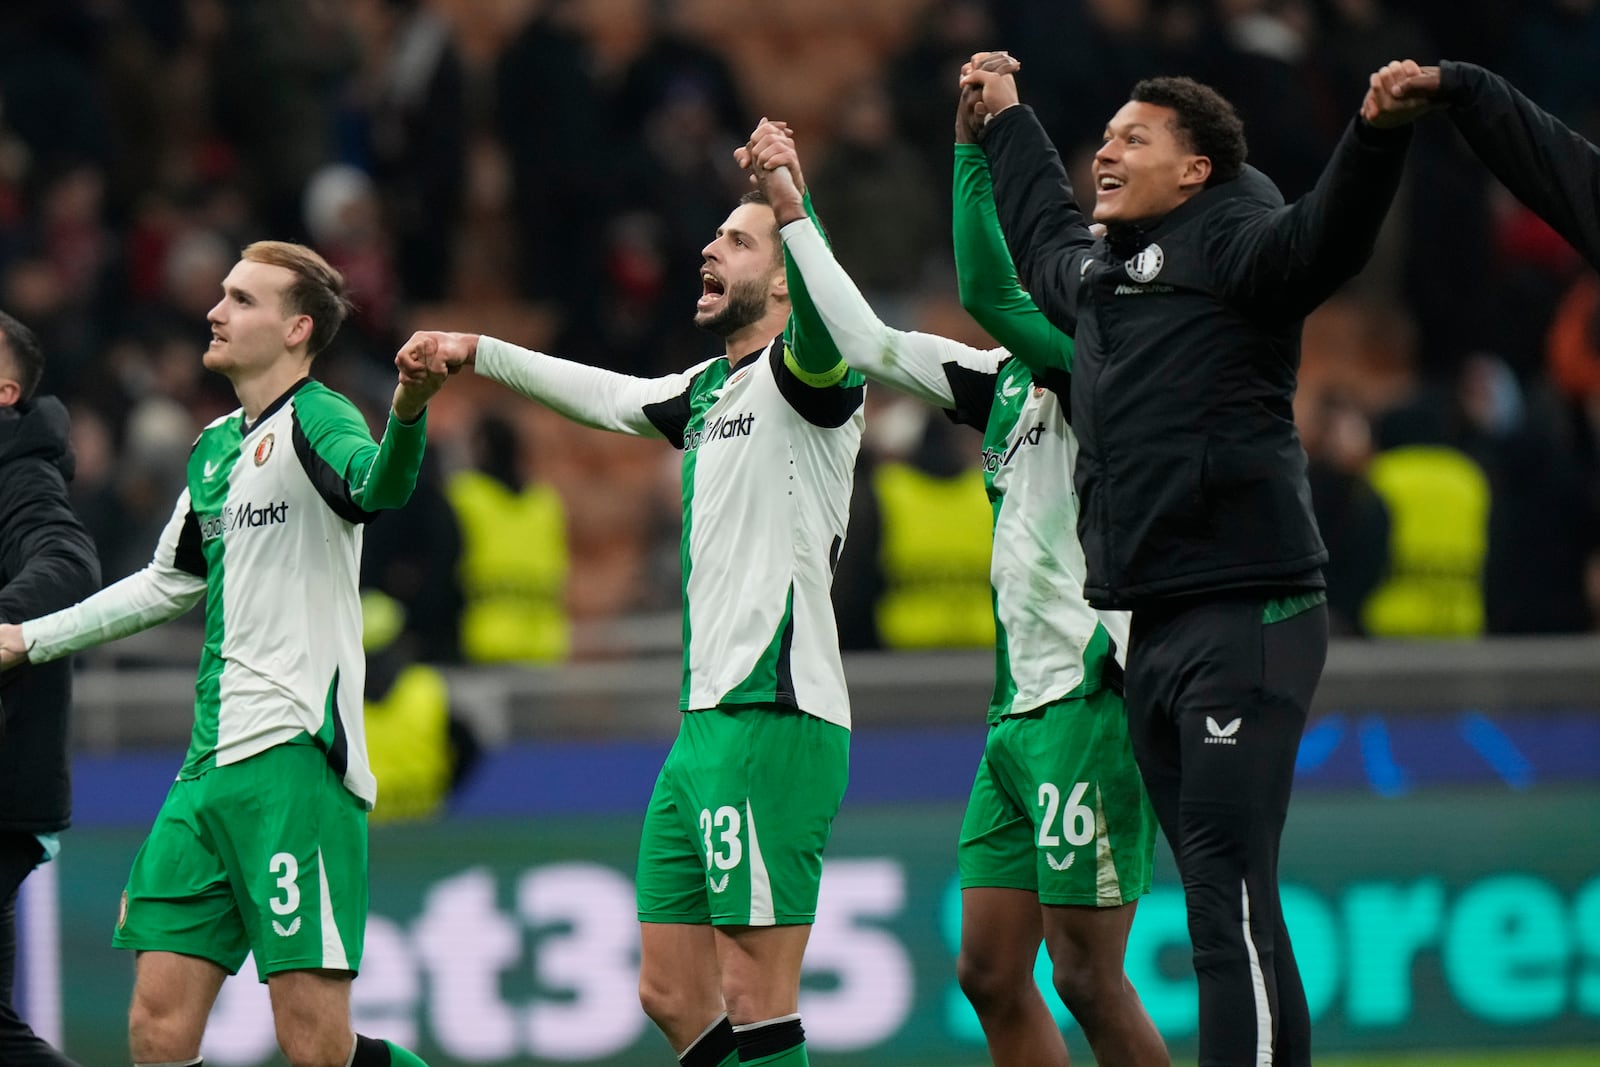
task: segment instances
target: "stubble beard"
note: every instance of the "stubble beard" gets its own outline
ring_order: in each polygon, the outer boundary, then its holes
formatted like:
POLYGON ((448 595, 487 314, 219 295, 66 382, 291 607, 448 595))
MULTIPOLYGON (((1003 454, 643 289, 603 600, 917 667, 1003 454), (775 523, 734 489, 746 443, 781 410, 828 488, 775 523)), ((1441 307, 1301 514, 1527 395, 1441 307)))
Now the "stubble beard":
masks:
POLYGON ((726 291, 723 305, 708 317, 696 316, 695 323, 699 328, 725 339, 758 322, 765 316, 767 308, 766 286, 764 282, 746 281, 733 284, 726 291))

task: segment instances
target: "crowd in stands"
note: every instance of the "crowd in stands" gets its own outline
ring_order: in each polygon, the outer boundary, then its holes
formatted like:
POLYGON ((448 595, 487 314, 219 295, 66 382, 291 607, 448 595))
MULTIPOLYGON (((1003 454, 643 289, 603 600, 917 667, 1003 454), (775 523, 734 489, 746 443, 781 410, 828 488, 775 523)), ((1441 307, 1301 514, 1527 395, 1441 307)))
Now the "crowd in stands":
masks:
MULTIPOLYGON (((703 360, 712 348, 691 323, 701 249, 746 185, 731 155, 763 113, 790 121, 816 164, 808 178, 839 257, 890 323, 984 343, 956 301, 947 219, 956 70, 974 50, 1006 46, 1024 63, 1018 80, 1089 197, 1086 167, 1104 124, 1140 76, 1184 72, 1217 86, 1243 115, 1254 162, 1292 199, 1310 188, 1377 66, 1395 57, 1468 59, 1495 68, 1578 131, 1600 137, 1600 3, 1584 0, 719 0, 18 0, 0 7, 0 306, 39 331, 51 359, 43 389, 69 403, 78 465, 74 499, 97 541, 108 582, 142 566, 181 486, 183 462, 198 428, 234 406, 228 384, 200 367, 220 280, 244 244, 263 237, 308 241, 350 277, 360 310, 317 366, 320 377, 382 414, 398 344, 415 328, 471 329, 628 374, 662 374, 703 360)), ((1446 122, 1419 124, 1404 189, 1371 266, 1307 322, 1297 417, 1310 456, 1336 629, 1349 635, 1444 637, 1593 630, 1600 621, 1600 279, 1549 229, 1490 180, 1446 122)), ((364 580, 401 602, 416 654, 439 661, 543 660, 608 653, 571 635, 568 624, 672 609, 678 598, 678 457, 659 445, 577 429, 470 378, 435 403, 428 474, 411 508, 370 528, 364 580), (524 644, 496 645, 499 618, 526 619, 524 644)), ((975 592, 979 621, 988 615, 984 561, 906 526, 905 516, 958 484, 978 514, 945 522, 980 546, 988 510, 971 472, 980 444, 879 390, 873 395, 850 544, 838 573, 841 627, 852 648, 989 643, 961 610, 923 620, 916 575, 938 574, 943 598, 975 592)))

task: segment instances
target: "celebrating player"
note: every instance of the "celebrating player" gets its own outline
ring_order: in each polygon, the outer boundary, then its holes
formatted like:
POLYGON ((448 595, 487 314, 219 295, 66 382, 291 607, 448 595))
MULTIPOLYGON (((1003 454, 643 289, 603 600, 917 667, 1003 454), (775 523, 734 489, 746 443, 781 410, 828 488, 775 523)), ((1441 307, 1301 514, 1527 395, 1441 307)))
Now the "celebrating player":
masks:
POLYGON ((205 600, 205 635, 196 687, 195 723, 186 760, 133 864, 112 941, 138 953, 129 1027, 131 1055, 136 1065, 197 1065, 206 1021, 223 981, 252 953, 270 993, 279 1045, 294 1067, 417 1067, 422 1061, 403 1048, 351 1032, 350 983, 360 965, 367 908, 367 814, 376 797, 361 720, 364 669, 358 579, 363 524, 379 510, 401 507, 411 494, 424 449, 426 404, 446 380, 443 369, 413 365, 399 377, 383 442, 375 444, 354 404, 309 377, 312 363, 336 333, 349 308, 343 277, 312 249, 279 241, 248 246, 223 282, 223 296, 209 314, 213 337, 203 363, 231 380, 241 408, 205 427, 187 459, 187 482, 148 567, 67 609, 0 629, 0 666, 45 661, 165 623, 205 600))
POLYGON ((1095 219, 1109 227, 1103 238, 1091 233, 1054 149, 1030 109, 1018 104, 1013 60, 989 70, 992 53, 979 53, 963 71, 962 86, 980 88, 987 120, 979 138, 991 165, 998 216, 1023 281, 1045 314, 1076 341, 1070 420, 1081 444, 1075 471, 1088 600, 1097 607, 1133 610, 1126 688, 1131 744, 1182 876, 1200 994, 1200 1064, 1310 1063, 1310 1018, 1279 902, 1277 860, 1298 746, 1326 654, 1328 626, 1321 566, 1328 559, 1311 510, 1305 458, 1292 417, 1302 318, 1364 265, 1398 184, 1410 135, 1386 116, 1373 123, 1356 115, 1313 191, 1287 207, 1268 177, 1245 165, 1244 131, 1230 104, 1214 91, 1183 77, 1141 81, 1109 123, 1095 161, 1095 219))
POLYGON ((772 208, 749 193, 705 246, 695 323, 724 340, 724 353, 680 373, 650 380, 619 375, 471 334, 417 333, 402 350, 400 366, 418 369, 439 358, 454 371, 465 365, 584 425, 665 440, 682 450, 683 671, 680 732, 658 778, 643 825, 637 872, 642 1004, 687 1067, 720 1067, 741 1061, 791 1067, 807 1063, 798 1003, 801 963, 818 899, 822 853, 847 780, 849 708, 830 597, 832 570, 843 544, 855 461, 863 425, 864 382, 844 364, 802 290, 789 284, 772 208))

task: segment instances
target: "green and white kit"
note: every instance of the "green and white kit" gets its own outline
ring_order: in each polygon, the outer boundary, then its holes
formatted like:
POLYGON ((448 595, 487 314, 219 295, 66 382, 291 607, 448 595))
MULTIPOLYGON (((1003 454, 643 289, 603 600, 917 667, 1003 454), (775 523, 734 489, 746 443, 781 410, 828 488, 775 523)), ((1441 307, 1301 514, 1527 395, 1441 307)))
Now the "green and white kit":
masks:
POLYGON ((637 879, 640 921, 765 925, 810 923, 815 912, 823 851, 847 776, 850 712, 830 593, 834 567, 843 548, 857 452, 864 423, 864 380, 844 364, 791 275, 792 314, 784 334, 736 361, 717 357, 675 374, 646 380, 576 364, 485 337, 479 340, 475 370, 587 426, 665 440, 682 451, 683 670, 678 703, 683 716, 678 737, 656 783, 644 825, 637 879))
POLYGON ((175 618, 204 599, 205 624, 190 745, 174 786, 135 864, 119 920, 119 946, 188 952, 236 969, 248 942, 263 967, 357 967, 366 908, 366 812, 376 800, 376 783, 368 765, 362 715, 365 672, 358 587, 363 525, 376 511, 402 506, 412 493, 426 440, 425 418, 406 425, 391 413, 382 443, 375 443, 354 404, 319 383, 304 378, 247 425, 241 410, 219 418, 203 429, 188 458, 186 483, 149 566, 70 608, 23 624, 30 660, 47 660, 131 634, 175 618), (294 933, 279 933, 263 917, 294 933))
POLYGON ((203 429, 187 460, 187 484, 160 538, 152 564, 70 609, 30 622, 23 628, 31 659, 50 659, 167 622, 205 599, 205 635, 196 687, 195 726, 180 777, 191 777, 213 766, 234 763, 305 734, 317 739, 347 787, 371 807, 377 790, 366 757, 361 711, 365 670, 358 586, 363 524, 381 509, 397 507, 409 500, 424 449, 426 419, 405 425, 391 414, 382 447, 374 442, 360 413, 348 399, 307 378, 274 403, 247 429, 240 410, 219 418, 203 429))

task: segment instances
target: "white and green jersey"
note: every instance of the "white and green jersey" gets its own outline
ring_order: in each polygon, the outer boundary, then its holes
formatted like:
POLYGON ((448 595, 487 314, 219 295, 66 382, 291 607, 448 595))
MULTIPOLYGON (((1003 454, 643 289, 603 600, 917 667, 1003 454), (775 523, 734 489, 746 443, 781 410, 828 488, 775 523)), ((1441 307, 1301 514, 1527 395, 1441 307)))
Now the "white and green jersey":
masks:
POLYGON ((984 479, 993 514, 991 570, 996 632, 996 678, 989 709, 990 721, 1098 690, 1111 657, 1127 648, 1127 614, 1090 608, 1084 595, 1085 558, 1076 536, 1077 502, 1071 478, 1077 443, 1067 421, 1066 397, 1070 382, 1070 340, 1041 356, 1036 370, 1004 349, 980 349, 934 335, 893 330, 881 322, 832 255, 813 222, 801 219, 782 228, 787 256, 804 277, 815 306, 846 361, 866 375, 944 409, 953 420, 982 431, 984 479))
POLYGON ((378 511, 404 505, 413 489, 424 449, 426 419, 404 425, 391 413, 382 444, 375 443, 353 403, 319 383, 306 378, 246 426, 241 410, 218 419, 201 431, 187 462, 187 482, 148 566, 73 607, 23 624, 32 661, 50 659, 130 634, 176 617, 205 598, 205 635, 196 687, 195 726, 180 778, 191 778, 288 742, 319 745, 348 788, 371 807, 377 790, 367 759, 362 716, 365 667, 358 586, 363 524, 378 511))
POLYGON ((847 728, 851 720, 830 595, 833 570, 844 543, 855 460, 864 423, 862 378, 845 367, 831 348, 810 343, 812 355, 805 364, 795 354, 811 337, 800 324, 803 299, 797 298, 789 333, 733 364, 722 356, 676 374, 648 379, 617 374, 530 351, 485 336, 479 342, 475 370, 587 426, 666 440, 682 451, 683 672, 678 706, 685 711, 744 705, 785 705, 847 728))

